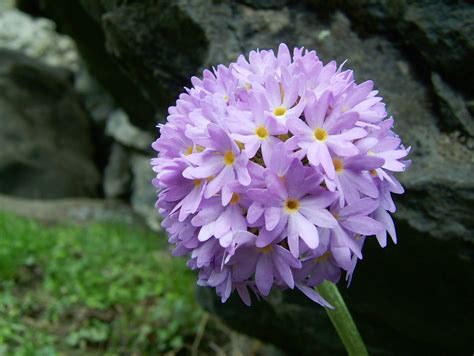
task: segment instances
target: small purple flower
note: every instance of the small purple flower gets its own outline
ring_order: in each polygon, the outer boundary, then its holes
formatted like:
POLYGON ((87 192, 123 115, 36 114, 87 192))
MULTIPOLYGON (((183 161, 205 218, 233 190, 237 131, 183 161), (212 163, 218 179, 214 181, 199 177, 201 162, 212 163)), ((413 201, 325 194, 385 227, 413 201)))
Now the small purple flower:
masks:
POLYGON ((259 99, 255 96, 249 96, 250 113, 236 109, 229 109, 229 120, 226 126, 234 133, 230 136, 235 140, 244 144, 245 151, 250 159, 254 157, 260 148, 264 162, 269 162, 273 148, 277 144, 282 141, 277 137, 287 133, 287 128, 270 115, 264 113, 264 107, 262 103, 263 99, 259 99))
POLYGON ((168 111, 167 124, 159 125, 160 137, 151 145, 159 154, 151 161, 156 177, 152 183, 158 190, 157 209, 163 217, 162 226, 167 231, 174 256, 189 256, 188 267, 198 271, 198 285, 213 288, 224 303, 235 291, 247 305, 251 305, 252 295, 267 297, 273 288, 298 290, 312 300, 326 307, 331 307, 314 289, 325 280, 338 282, 343 272, 349 284, 367 239, 377 239, 381 247, 386 247, 388 235, 396 244, 397 236, 391 215, 396 209, 391 194, 402 194, 404 190, 395 177, 395 173, 404 171, 411 162, 405 159, 411 149, 403 146, 399 137, 392 131, 393 119, 387 117, 385 106, 370 80, 357 85, 353 71, 344 69, 333 61, 323 65, 315 52, 296 47, 292 52, 282 43, 276 54, 271 50, 251 51, 248 60, 243 55, 228 67, 220 65, 212 70, 205 70, 202 78, 192 77, 191 84, 168 111))
POLYGON ((303 166, 299 160, 294 159, 285 176, 279 176, 270 170, 266 172, 266 178, 268 189, 255 189, 248 192, 260 201, 264 202, 265 229, 270 232, 267 239, 263 238, 261 243, 271 243, 280 233, 278 226, 285 226, 283 233, 287 235, 290 251, 295 257, 299 257, 299 239, 301 238, 307 246, 314 249, 318 247, 319 241, 317 226, 324 227, 332 227, 336 225, 336 221, 326 208, 336 199, 336 194, 320 188, 317 182, 320 176, 312 174, 313 170, 303 166), (270 233, 276 229, 275 233, 270 233))
POLYGON ((184 177, 190 179, 206 179, 210 180, 204 192, 205 198, 209 198, 221 190, 224 185, 236 179, 244 186, 248 186, 251 181, 248 171, 248 158, 245 152, 241 152, 237 145, 223 129, 214 124, 209 124, 207 128, 209 134, 209 138, 199 140, 206 148, 205 152, 192 154, 185 158, 194 166, 187 167, 183 172, 184 177))
POLYGON ((295 135, 292 140, 298 146, 304 150, 308 158, 309 163, 315 166, 321 165, 324 171, 330 179, 334 179, 335 173, 332 156, 353 156, 359 153, 358 149, 352 142, 367 135, 366 130, 354 126, 359 117, 357 113, 353 112, 342 114, 342 116, 326 118, 330 103, 333 99, 330 91, 326 91, 318 100, 313 96, 305 109, 305 115, 306 123, 299 119, 290 119, 287 124, 291 132, 295 135))

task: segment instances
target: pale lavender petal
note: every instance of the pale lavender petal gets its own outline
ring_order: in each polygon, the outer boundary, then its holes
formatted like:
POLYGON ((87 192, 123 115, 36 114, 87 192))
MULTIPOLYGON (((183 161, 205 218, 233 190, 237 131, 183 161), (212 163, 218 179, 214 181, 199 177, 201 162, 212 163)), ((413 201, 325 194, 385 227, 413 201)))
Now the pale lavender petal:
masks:
POLYGON ((333 215, 329 211, 325 209, 315 209, 307 207, 302 207, 300 210, 301 214, 309 220, 313 224, 319 227, 332 228, 336 226, 337 222, 333 215))
POLYGON ((256 285, 258 289, 264 296, 268 295, 270 291, 273 284, 273 266, 272 260, 270 255, 266 254, 262 254, 258 260, 256 267, 255 279, 256 285))
POLYGON ((301 206, 306 208, 313 209, 319 209, 328 207, 337 197, 337 194, 333 192, 327 191, 321 189, 318 193, 313 195, 305 197, 301 201, 301 206))
POLYGON ((282 208, 280 207, 268 207, 270 208, 266 208, 264 213, 265 219, 265 226, 268 231, 270 231, 274 229, 277 225, 282 217, 282 208))
POLYGON ((198 167, 190 167, 186 168, 183 172, 183 176, 189 179, 194 179, 207 178, 217 173, 223 168, 224 164, 223 162, 217 162, 211 165, 205 165, 198 167))
POLYGON ((334 309, 334 307, 328 302, 313 288, 311 288, 300 283, 297 283, 296 286, 299 290, 309 298, 315 302, 325 307, 330 309, 334 309))
POLYGON ((272 252, 272 256, 274 264, 277 270, 282 278, 288 286, 289 288, 293 289, 294 287, 294 282, 293 275, 291 269, 287 263, 277 254, 272 252))
POLYGON ((251 300, 250 295, 246 286, 242 284, 238 284, 237 286, 236 284, 236 289, 239 295, 242 300, 247 306, 251 306, 251 300))
POLYGON ((288 221, 288 243, 290 251, 294 257, 298 257, 299 255, 299 233, 296 219, 295 214, 293 214, 289 216, 288 221))
POLYGON ((306 120, 308 123, 309 127, 313 129, 318 128, 322 128, 323 126, 324 119, 326 115, 329 105, 332 96, 330 91, 325 91, 318 100, 314 96, 310 99, 304 112, 306 120))
POLYGON ((375 200, 370 198, 363 198, 354 203, 350 204, 339 211, 340 217, 347 217, 353 215, 368 215, 374 211, 377 207, 379 203, 375 200))
POLYGON ((237 174, 237 178, 239 182, 240 183, 245 186, 247 186, 250 184, 251 180, 248 170, 246 165, 235 164, 235 170, 237 174))
POLYGON ((370 235, 374 235, 380 232, 384 229, 383 225, 377 221, 367 216, 351 216, 340 222, 341 225, 345 228, 356 233, 367 236, 370 235))
POLYGON ((314 134, 313 133, 312 129, 308 126, 301 120, 297 118, 291 118, 286 121, 286 124, 291 133, 295 135, 300 135, 306 137, 306 136, 310 137, 314 134))
POLYGON ((207 241, 210 237, 214 235, 214 232, 215 222, 212 222, 203 226, 202 226, 199 232, 198 237, 199 241, 207 241))
POLYGON ((351 255, 350 249, 346 247, 332 247, 331 250, 332 255, 342 269, 346 270, 346 271, 350 269, 352 264, 351 255))
POLYGON ((315 226, 302 215, 299 213, 295 213, 296 223, 298 227, 298 234, 303 240, 309 248, 314 249, 318 247, 319 241, 319 235, 317 230, 315 226))
POLYGON ((264 211, 264 209, 262 205, 258 203, 254 202, 249 208, 247 212, 247 221, 252 224, 253 223, 254 223, 263 215, 264 211))
POLYGON ((207 199, 213 196, 220 191, 223 185, 232 181, 235 180, 235 175, 234 171, 231 167, 227 166, 222 169, 222 170, 216 177, 209 182, 204 192, 204 197, 207 199))

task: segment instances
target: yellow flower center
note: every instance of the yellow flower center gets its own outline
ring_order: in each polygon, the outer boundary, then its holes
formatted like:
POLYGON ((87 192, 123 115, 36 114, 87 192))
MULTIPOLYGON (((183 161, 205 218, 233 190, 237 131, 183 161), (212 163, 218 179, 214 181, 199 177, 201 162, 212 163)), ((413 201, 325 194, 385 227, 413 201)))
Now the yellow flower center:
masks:
POLYGON ((285 115, 286 111, 286 108, 281 106, 277 107, 276 107, 273 112, 275 116, 281 116, 285 115))
POLYGON ((282 135, 278 135, 278 138, 283 141, 285 142, 286 141, 290 138, 288 134, 280 134, 282 135))
POLYGON ((186 156, 192 154, 193 150, 193 146, 189 146, 184 153, 186 156))
POLYGON ((246 90, 249 91, 252 87, 251 83, 247 83, 249 82, 245 83, 245 85, 244 85, 246 90))
POLYGON ((229 96, 228 95, 224 95, 223 98, 225 102, 228 102, 229 100, 229 96))
POLYGON ((224 155, 224 163, 229 166, 234 164, 235 158, 234 154, 233 152, 229 150, 230 151, 226 151, 224 155))
POLYGON ((192 182, 194 182, 195 187, 199 187, 201 185, 202 181, 200 179, 196 179, 192 182))
POLYGON ((344 170, 344 165, 342 160, 335 158, 337 159, 333 159, 333 162, 336 173, 342 173, 344 170))
POLYGON ((284 208, 287 213, 294 213, 298 211, 300 207, 300 204, 298 200, 292 198, 288 198, 285 203, 284 208))
POLYGON ((261 253, 267 254, 271 252, 272 252, 273 248, 272 244, 267 246, 260 249, 263 252, 261 253))
POLYGON ((232 197, 230 201, 230 205, 236 205, 240 200, 240 195, 236 193, 234 193, 233 192, 232 197))
POLYGON ((314 132, 314 138, 319 141, 323 142, 327 140, 328 134, 325 129, 320 128, 316 128, 314 132))
POLYGON ((377 171, 375 169, 371 169, 373 170, 370 170, 370 173, 372 177, 377 177, 378 175, 377 171))
POLYGON ((260 126, 256 128, 255 132, 259 139, 264 140, 269 136, 269 132, 268 131, 265 127, 261 126, 260 126))

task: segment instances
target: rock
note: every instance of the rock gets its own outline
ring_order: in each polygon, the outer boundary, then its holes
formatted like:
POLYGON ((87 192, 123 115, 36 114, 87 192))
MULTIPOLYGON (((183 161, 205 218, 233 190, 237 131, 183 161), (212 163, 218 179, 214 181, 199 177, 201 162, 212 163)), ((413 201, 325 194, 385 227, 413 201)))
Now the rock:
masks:
POLYGON ((96 80, 83 65, 80 65, 78 70, 75 73, 75 80, 74 85, 76 90, 81 94, 86 108, 95 123, 99 126, 104 127, 108 118, 112 113, 113 111, 117 109, 112 97, 108 93, 96 80))
MULTIPOLYGON (((125 4, 121 6, 113 5, 112 1, 102 0, 107 10, 100 17, 105 36, 107 50, 135 82, 156 110, 164 112, 169 102, 176 98, 176 93, 182 90, 182 86, 189 83, 190 76, 194 74, 204 58, 208 44, 202 30, 189 16, 184 10, 172 1, 164 1, 146 0, 138 2, 125 4)), ((150 116, 148 119, 153 122, 154 118, 150 116)))
POLYGON ((471 83, 464 78, 474 77, 474 65, 470 59, 474 54, 474 7, 468 1, 430 0, 415 1, 391 0, 339 0, 335 1, 313 0, 305 0, 312 6, 316 13, 333 13, 337 8, 345 12, 353 21, 358 30, 365 35, 375 35, 382 32, 393 38, 398 45, 407 49, 424 62, 419 68, 427 66, 433 70, 440 72, 452 85, 467 92, 471 90, 471 83))
POLYGON ((0 11, 5 11, 13 9, 15 6, 15 0, 4 0, 0 2, 0 11))
POLYGON ((288 4, 290 0, 240 0, 238 1, 248 6, 258 9, 276 9, 281 8, 288 4))
POLYGON ((68 37, 55 32, 56 25, 50 20, 42 18, 35 19, 26 14, 14 9, 8 9, 4 11, 0 11, 0 48, 4 48, 21 52, 27 55, 38 59, 47 64, 54 66, 60 66, 73 70, 77 70, 79 60, 76 47, 73 41, 68 37))
POLYGON ((97 195, 100 177, 94 162, 94 149, 91 141, 89 119, 73 89, 70 79, 71 73, 66 70, 50 67, 16 52, 0 49, 0 141, 2 148, 0 152, 0 192, 23 197, 35 198, 92 197, 97 195))
POLYGON ((59 29, 73 37, 77 42, 82 56, 87 62, 92 73, 129 115, 132 123, 142 128, 153 130, 156 124, 155 113, 160 113, 159 117, 163 118, 167 107, 181 88, 189 82, 189 78, 197 69, 206 53, 207 43, 202 31, 175 2, 150 0, 128 3, 105 0, 97 1, 77 0, 65 2, 54 0, 41 0, 43 12, 57 22, 59 29))
POLYGON ((144 151, 149 150, 153 139, 152 135, 149 133, 141 130, 130 123, 127 115, 122 109, 117 109, 110 114, 107 120, 106 129, 106 134, 114 138, 118 142, 126 146, 144 151))
POLYGON ((158 214, 155 208, 155 204, 157 197, 156 187, 152 186, 151 182, 155 175, 150 166, 150 157, 137 154, 133 154, 130 161, 131 165, 133 178, 132 183, 131 204, 134 211, 144 218, 148 226, 153 230, 157 231, 161 230, 160 221, 158 214))
POLYGON ((144 226, 143 220, 132 211, 130 207, 118 201, 86 198, 77 198, 46 200, 40 200, 19 198, 8 196, 0 195, 0 209, 22 216, 39 220, 45 223, 58 223, 71 222, 81 224, 88 224, 92 222, 101 222, 108 221, 112 222, 120 221, 129 224, 140 225, 144 226))
POLYGON ((474 6, 464 1, 451 1, 447 0, 441 1, 425 0, 423 1, 411 1, 407 6, 402 20, 395 22, 399 33, 406 42, 419 53, 419 54, 433 69, 437 70, 456 86, 465 90, 471 90, 473 86, 465 79, 474 77, 474 64, 471 59, 474 55, 474 6))
POLYGON ((125 148, 119 144, 115 143, 112 147, 110 157, 104 172, 103 185, 104 194, 106 198, 124 198, 130 193, 131 177, 129 158, 129 154, 125 148))
POLYGON ((459 130, 473 137, 474 135, 474 121, 461 94, 456 92, 446 83, 442 79, 438 74, 432 72, 431 79, 436 95, 438 96, 444 125, 451 131, 455 130, 459 130))

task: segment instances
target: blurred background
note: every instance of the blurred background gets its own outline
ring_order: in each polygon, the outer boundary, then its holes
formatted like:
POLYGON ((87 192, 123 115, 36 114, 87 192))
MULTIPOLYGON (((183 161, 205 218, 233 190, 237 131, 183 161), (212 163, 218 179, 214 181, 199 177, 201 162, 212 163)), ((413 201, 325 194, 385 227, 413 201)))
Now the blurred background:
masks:
POLYGON ((345 353, 323 310, 295 292, 274 293, 266 300, 247 308, 235 297, 222 306, 210 290, 195 288, 195 277, 182 259, 171 258, 154 206, 156 194, 149 181, 154 177, 148 162, 154 154, 149 147, 158 134, 155 125, 166 120, 166 111, 194 75, 215 64, 227 64, 252 49, 276 48, 280 42, 316 50, 324 62, 334 59, 355 70, 357 81, 372 79, 383 96, 404 143, 412 147, 412 167, 399 177, 408 192, 397 200, 398 245, 380 249, 375 241, 369 241, 351 287, 342 291, 372 355, 470 355, 474 350, 474 210, 474 89, 474 7, 471 1, 399 0, 239 0, 0 0, 0 355, 336 355, 345 353))

